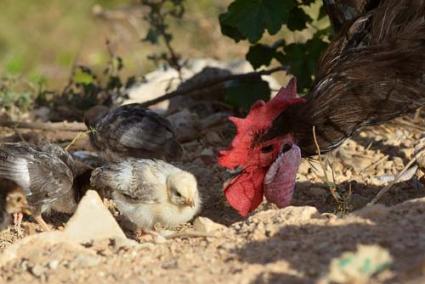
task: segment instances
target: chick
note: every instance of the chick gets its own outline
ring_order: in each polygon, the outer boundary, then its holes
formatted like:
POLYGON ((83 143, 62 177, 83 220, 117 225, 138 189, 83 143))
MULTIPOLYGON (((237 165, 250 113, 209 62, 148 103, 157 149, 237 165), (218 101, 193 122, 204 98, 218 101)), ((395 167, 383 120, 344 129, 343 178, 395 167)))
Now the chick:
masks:
POLYGON ((13 214, 14 218, 14 222, 19 228, 22 218, 22 213, 31 214, 27 201, 25 194, 20 186, 14 182, 10 180, 0 178, 0 231, 10 224, 10 215, 13 214))
POLYGON ((180 145, 176 140, 175 134, 169 121, 154 112, 143 107, 139 104, 127 104, 111 110, 103 106, 97 106, 86 112, 84 120, 88 128, 91 130, 89 135, 91 143, 95 149, 97 149, 105 160, 117 162, 130 157, 135 158, 159 158, 167 160, 174 160, 180 158, 182 154, 182 149, 180 145))
POLYGON ((61 212, 68 213, 73 213, 76 207, 72 185, 73 185, 72 158, 69 154, 60 147, 52 144, 39 147, 21 143, 5 143, 0 146, 0 178, 11 180, 17 184, 23 191, 31 208, 32 215, 44 230, 49 230, 48 226, 43 219, 41 214, 50 212, 51 209, 61 212))
POLYGON ((112 197, 122 215, 138 228, 150 233, 156 224, 160 224, 166 227, 174 227, 180 224, 190 221, 201 208, 201 201, 198 190, 196 178, 192 174, 160 160, 138 159, 130 159, 117 163, 112 163, 94 170, 91 179, 91 185, 97 189, 112 191, 112 197))

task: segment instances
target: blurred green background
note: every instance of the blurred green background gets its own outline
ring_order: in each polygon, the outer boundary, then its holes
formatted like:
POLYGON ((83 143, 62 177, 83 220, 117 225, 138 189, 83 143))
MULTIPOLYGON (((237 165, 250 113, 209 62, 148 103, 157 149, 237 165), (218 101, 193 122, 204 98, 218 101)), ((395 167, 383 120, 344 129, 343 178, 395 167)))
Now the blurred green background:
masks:
MULTIPOLYGON (((82 1, 68 0, 0 0, 0 76, 19 75, 36 82, 42 78, 47 79, 48 88, 61 88, 68 78, 73 64, 82 64, 101 69, 109 58, 105 40, 110 40, 111 47, 115 54, 123 58, 125 66, 124 75, 135 75, 144 74, 154 68, 153 63, 146 59, 147 55, 163 47, 140 41, 147 31, 148 25, 139 16, 141 11, 127 8, 135 1, 127 0, 86 0, 82 1), (112 14, 107 17, 99 16, 105 14, 112 14)), ((173 46, 186 57, 243 58, 248 47, 240 44, 236 45, 232 40, 221 35, 218 19, 218 14, 226 10, 230 0, 197 0, 195 1, 186 1, 186 12, 182 21, 170 24, 170 29, 174 36, 173 46)))

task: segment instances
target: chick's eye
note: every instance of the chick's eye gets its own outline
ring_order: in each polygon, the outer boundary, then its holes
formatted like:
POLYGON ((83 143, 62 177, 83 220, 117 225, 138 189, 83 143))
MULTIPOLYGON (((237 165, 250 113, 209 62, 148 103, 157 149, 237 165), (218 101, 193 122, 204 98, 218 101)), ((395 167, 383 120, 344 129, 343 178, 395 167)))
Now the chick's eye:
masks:
POLYGON ((265 146, 261 148, 261 152, 264 153, 269 153, 273 151, 274 146, 272 145, 267 145, 269 146, 265 146))
POLYGON ((181 197, 182 195, 177 191, 176 190, 175 194, 177 197, 181 197))

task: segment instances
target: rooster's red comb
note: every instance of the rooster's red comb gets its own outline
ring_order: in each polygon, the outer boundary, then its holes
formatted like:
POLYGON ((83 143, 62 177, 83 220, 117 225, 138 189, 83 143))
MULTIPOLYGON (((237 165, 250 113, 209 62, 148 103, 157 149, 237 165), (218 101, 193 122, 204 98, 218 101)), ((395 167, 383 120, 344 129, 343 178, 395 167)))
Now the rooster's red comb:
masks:
POLYGON ((292 78, 286 87, 282 87, 279 91, 278 94, 269 101, 267 103, 261 100, 253 104, 248 114, 245 118, 229 117, 229 119, 236 127, 236 135, 233 140, 230 147, 226 150, 220 151, 218 161, 220 165, 226 168, 232 169, 240 166, 245 167, 249 158, 249 149, 255 134, 266 130, 271 127, 273 120, 290 105, 304 102, 304 100, 297 96, 296 79, 292 78))

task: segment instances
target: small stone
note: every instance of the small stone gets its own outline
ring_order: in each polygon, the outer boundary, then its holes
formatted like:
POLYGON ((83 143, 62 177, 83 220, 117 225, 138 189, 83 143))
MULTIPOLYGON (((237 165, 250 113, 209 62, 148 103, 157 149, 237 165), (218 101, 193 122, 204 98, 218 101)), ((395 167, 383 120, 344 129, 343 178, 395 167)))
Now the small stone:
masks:
POLYGON ((115 247, 120 248, 130 248, 139 246, 139 243, 137 241, 125 238, 116 238, 115 240, 114 238, 114 243, 115 247))
POLYGON ((173 114, 167 117, 173 128, 179 141, 187 139, 195 136, 198 131, 199 119, 197 115, 191 112, 187 109, 184 109, 181 111, 173 114))
POLYGON ((81 200, 76 211, 66 225, 64 232, 67 237, 72 240, 83 243, 98 239, 121 238, 126 238, 126 237, 119 225, 109 211, 104 205, 96 191, 89 190, 81 200))
POLYGON ((205 150, 204 148, 200 154, 200 156, 207 157, 215 156, 214 155, 214 153, 212 149, 210 148, 206 148, 205 150))
POLYGON ((210 144, 218 144, 222 142, 222 140, 219 135, 216 132, 210 131, 206 133, 205 137, 206 141, 210 144))
POLYGON ((48 267, 49 268, 53 270, 57 269, 59 265, 60 261, 59 263, 59 260, 52 260, 50 261, 49 261, 47 265, 48 267))
POLYGON ((206 148, 205 150, 204 148, 200 154, 200 159, 202 160, 203 164, 208 165, 212 165, 216 163, 216 160, 214 152, 211 148, 206 148))
POLYGON ((193 224, 195 230, 200 232, 207 233, 213 232, 215 231, 227 229, 225 226, 220 224, 216 223, 208 218, 204 217, 200 217, 196 218, 193 224))
POLYGON ((280 210, 280 215, 285 217, 282 218, 285 219, 308 220, 317 216, 318 217, 320 216, 316 208, 311 206, 304 206, 300 207, 292 206, 288 206, 288 207, 281 209, 280 210))
POLYGON ((81 254, 76 257, 73 262, 74 267, 92 267, 96 266, 101 262, 101 258, 95 255, 83 254, 81 254))
POLYGON ((30 270, 31 273, 35 276, 39 278, 43 276, 42 275, 46 272, 46 268, 38 264, 37 264, 33 266, 30 270))
POLYGON ((309 163, 305 161, 302 161, 299 167, 298 172, 299 174, 303 174, 304 175, 309 173, 310 167, 311 167, 309 163))

